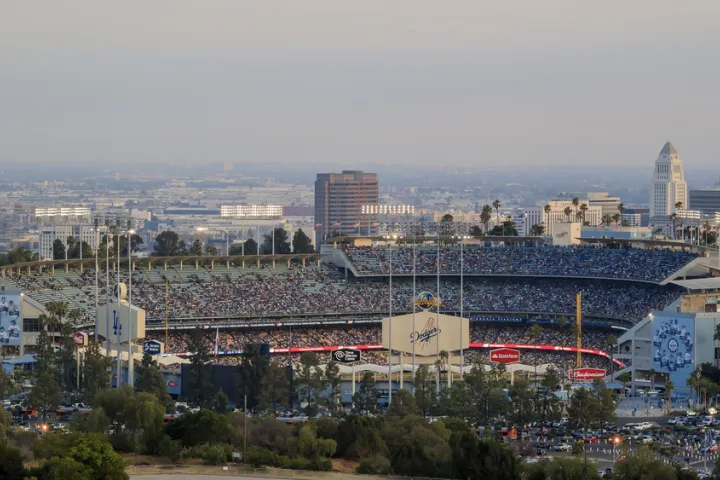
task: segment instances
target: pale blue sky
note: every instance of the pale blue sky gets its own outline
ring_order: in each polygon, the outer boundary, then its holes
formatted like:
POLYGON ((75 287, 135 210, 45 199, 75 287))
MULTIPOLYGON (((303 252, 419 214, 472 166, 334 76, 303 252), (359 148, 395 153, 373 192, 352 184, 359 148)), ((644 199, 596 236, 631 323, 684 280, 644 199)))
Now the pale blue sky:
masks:
POLYGON ((720 123, 720 0, 613 0, 590 3, 578 0, 434 1, 259 0, 25 1, 0 0, 0 163, 96 162, 100 159, 135 162, 284 162, 337 162, 339 168, 392 162, 410 165, 530 165, 540 163, 651 165, 665 141, 671 139, 688 166, 714 166, 720 157, 717 134, 720 123))

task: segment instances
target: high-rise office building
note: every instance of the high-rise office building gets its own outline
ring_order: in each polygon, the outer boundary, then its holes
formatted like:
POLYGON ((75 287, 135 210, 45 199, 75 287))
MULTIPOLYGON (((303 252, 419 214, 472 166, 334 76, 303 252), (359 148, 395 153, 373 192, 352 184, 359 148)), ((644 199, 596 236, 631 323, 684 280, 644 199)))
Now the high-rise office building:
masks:
POLYGON ((718 212, 720 212, 720 182, 715 184, 715 189, 689 190, 689 200, 690 208, 701 212, 701 214, 708 215, 713 215, 718 212))
POLYGON ((687 184, 684 178, 682 163, 676 150, 671 143, 667 142, 662 149, 655 163, 653 178, 650 190, 650 223, 668 221, 670 215, 676 212, 675 205, 681 201, 683 209, 689 209, 687 184))
POLYGON ((316 235, 318 244, 334 232, 344 234, 377 233, 376 223, 377 217, 377 210, 362 207, 379 205, 379 190, 377 174, 351 170, 344 171, 340 173, 325 173, 317 174, 315 185, 315 213, 316 235))

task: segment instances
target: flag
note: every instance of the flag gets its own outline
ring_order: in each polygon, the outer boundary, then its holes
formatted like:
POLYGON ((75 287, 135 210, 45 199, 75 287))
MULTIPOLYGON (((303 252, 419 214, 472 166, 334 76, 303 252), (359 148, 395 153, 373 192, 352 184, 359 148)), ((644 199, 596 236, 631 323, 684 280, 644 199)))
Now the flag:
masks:
POLYGON ((216 332, 215 342, 214 357, 216 357, 218 353, 219 339, 219 327, 217 327, 216 332))

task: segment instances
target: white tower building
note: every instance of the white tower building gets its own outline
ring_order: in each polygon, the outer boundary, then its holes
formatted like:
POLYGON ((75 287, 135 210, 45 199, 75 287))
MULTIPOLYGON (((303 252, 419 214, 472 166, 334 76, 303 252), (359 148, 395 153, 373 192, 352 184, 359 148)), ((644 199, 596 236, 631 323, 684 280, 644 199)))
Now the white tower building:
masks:
POLYGON ((662 149, 656 161, 650 190, 649 215, 652 222, 667 222, 670 215, 676 211, 675 204, 682 201, 682 209, 688 209, 688 192, 682 166, 682 162, 676 150, 671 143, 667 142, 662 149))

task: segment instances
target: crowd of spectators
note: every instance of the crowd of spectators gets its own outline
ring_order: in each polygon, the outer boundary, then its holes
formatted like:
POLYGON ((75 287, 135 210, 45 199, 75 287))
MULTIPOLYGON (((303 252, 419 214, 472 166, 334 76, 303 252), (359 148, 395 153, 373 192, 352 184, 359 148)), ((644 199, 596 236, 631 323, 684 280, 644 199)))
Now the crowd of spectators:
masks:
MULTIPOLYGON (((381 316, 389 311, 389 279, 379 277, 342 279, 333 268, 312 266, 277 271, 245 272, 232 276, 201 268, 202 275, 170 276, 166 303, 166 285, 137 270, 133 275, 133 304, 145 310, 148 321, 169 319, 212 318, 245 318, 256 319, 286 316, 340 314, 365 314, 381 316)), ((573 315, 576 307, 576 293, 583 293, 583 312, 587 316, 636 321, 648 314, 651 309, 663 309, 680 295, 680 287, 595 279, 506 277, 466 277, 463 283, 462 300, 463 314, 470 315, 528 313, 554 315, 558 314, 573 315)), ((71 309, 79 305, 86 320, 92 320, 95 292, 94 271, 55 277, 49 274, 21 275, 13 280, 19 288, 42 303, 51 299, 69 301, 71 309)), ((456 277, 441 277, 439 292, 435 277, 417 277, 414 291, 411 277, 393 278, 393 312, 400 313, 411 311, 415 292, 427 291, 442 299, 441 311, 460 312, 460 280, 456 277)), ((105 282, 100 283, 100 306, 105 303, 105 282)), ((127 282, 125 271, 120 279, 127 282)))
MULTIPOLYGON (((590 247, 520 246, 499 246, 485 247, 477 245, 468 245, 463 248, 462 272, 466 274, 501 275, 532 275, 613 278, 660 282, 696 258, 696 254, 660 249, 654 250, 622 248, 618 249, 590 247)), ((441 246, 439 263, 437 246, 397 247, 360 247, 344 245, 343 249, 360 274, 389 274, 391 263, 393 274, 436 274, 439 270, 441 274, 459 274, 461 269, 460 246, 441 246)))
MULTIPOLYGON (((266 343, 273 348, 376 345, 381 343, 381 330, 379 325, 364 325, 340 328, 319 327, 303 328, 240 329, 222 330, 204 329, 199 332, 210 352, 215 352, 217 346, 219 362, 232 362, 247 344, 266 343)), ((575 346, 575 339, 570 326, 545 326, 538 329, 526 324, 516 325, 492 324, 471 322, 470 339, 471 343, 492 343, 530 344, 560 346, 575 346)), ((165 349, 165 353, 184 354, 188 353, 190 336, 196 333, 185 331, 171 331, 168 336, 168 342, 165 349)), ((582 335, 583 347, 606 351, 610 331, 586 328, 582 335)), ((165 341, 165 333, 161 331, 146 331, 147 338, 161 341, 165 341)), ((363 355, 381 358, 386 353, 380 352, 365 352, 363 355)), ((539 355, 543 352, 533 352, 539 355)))

